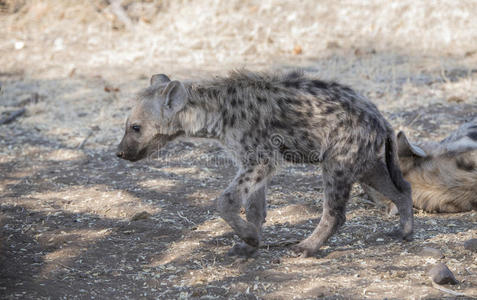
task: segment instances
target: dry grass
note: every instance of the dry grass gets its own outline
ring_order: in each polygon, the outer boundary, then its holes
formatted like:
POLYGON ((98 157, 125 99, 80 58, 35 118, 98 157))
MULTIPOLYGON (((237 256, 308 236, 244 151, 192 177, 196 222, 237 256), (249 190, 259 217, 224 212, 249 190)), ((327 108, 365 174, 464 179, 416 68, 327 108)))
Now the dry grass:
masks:
POLYGON ((1 54, 16 58, 4 66, 4 70, 17 69, 40 70, 49 74, 67 74, 74 69, 83 72, 98 68, 131 67, 148 72, 152 69, 181 69, 188 68, 215 69, 218 64, 232 66, 263 65, 291 59, 299 60, 319 58, 344 51, 362 53, 375 51, 410 55, 447 56, 475 56, 477 52, 477 29, 477 21, 474 16, 477 6, 475 1, 458 1, 444 0, 431 4, 426 1, 405 0, 390 4, 384 1, 321 1, 305 1, 293 2, 276 0, 258 1, 215 1, 211 0, 193 1, 147 1, 143 2, 125 1, 129 14, 134 22, 133 28, 122 29, 121 24, 106 6, 104 1, 74 1, 32 0, 15 14, 2 16, 2 27, 6 32, 0 44, 1 54), (22 57, 23 52, 29 52, 28 57, 22 57), (302 50, 297 55, 296 46, 302 50), (15 44, 22 49, 15 51, 15 44))

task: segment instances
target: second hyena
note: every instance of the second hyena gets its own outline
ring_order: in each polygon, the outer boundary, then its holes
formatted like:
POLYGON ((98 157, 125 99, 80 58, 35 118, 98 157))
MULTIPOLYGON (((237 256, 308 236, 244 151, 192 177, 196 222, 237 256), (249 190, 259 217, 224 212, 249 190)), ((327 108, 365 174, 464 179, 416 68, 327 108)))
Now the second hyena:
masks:
POLYGON ((293 72, 285 74, 267 74, 236 70, 226 77, 194 82, 171 81, 165 74, 154 75, 151 79, 151 85, 139 94, 138 101, 127 120, 125 133, 116 156, 132 161, 144 158, 179 136, 204 137, 218 140, 232 156, 238 165, 237 175, 217 200, 219 214, 234 230, 244 242, 233 247, 229 253, 235 255, 249 255, 256 251, 261 242, 262 228, 266 215, 265 191, 267 183, 283 161, 314 164, 322 163, 325 196, 321 220, 312 234, 294 247, 306 256, 313 256, 322 244, 345 222, 345 209, 353 182, 358 182, 370 186, 384 194, 397 205, 400 215, 400 236, 409 239, 413 230, 413 217, 410 185, 403 179, 398 163, 396 141, 392 128, 379 112, 375 105, 346 86, 309 77, 300 72, 293 72), (240 217, 240 210, 243 205, 246 209, 246 220, 240 217))
MULTIPOLYGON (((411 184, 414 207, 430 212, 452 213, 477 210, 477 115, 474 118, 463 124, 446 138, 439 142, 431 141, 418 141, 411 144, 403 132, 399 132, 397 137, 400 166, 405 178, 411 184)), ((368 188, 367 192, 370 197, 378 203, 382 201, 387 204, 391 213, 397 212, 394 205, 381 195, 368 188)))

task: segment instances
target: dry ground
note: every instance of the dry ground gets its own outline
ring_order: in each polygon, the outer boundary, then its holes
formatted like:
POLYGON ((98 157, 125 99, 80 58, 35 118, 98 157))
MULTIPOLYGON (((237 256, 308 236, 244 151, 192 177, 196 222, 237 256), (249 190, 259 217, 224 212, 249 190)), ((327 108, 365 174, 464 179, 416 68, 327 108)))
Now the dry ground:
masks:
POLYGON ((325 1, 319 6, 312 1, 301 1, 299 7, 282 1, 200 1, 127 1, 148 8, 139 11, 126 7, 134 27, 128 29, 109 12, 106 1, 91 0, 60 6, 51 1, 0 1, 0 25, 4 38, 0 42, 0 114, 26 107, 25 114, 10 124, 0 125, 0 298, 12 299, 63 298, 135 299, 204 298, 268 299, 323 298, 332 299, 395 298, 433 299, 457 296, 433 287, 426 271, 437 262, 445 262, 461 283, 444 287, 469 298, 477 298, 477 255, 464 249, 463 241, 477 237, 477 212, 438 215, 415 211, 416 223, 415 240, 403 243, 386 236, 398 222, 397 217, 390 217, 366 199, 359 187, 355 188, 347 210, 347 223, 314 258, 302 258, 289 251, 289 244, 308 235, 318 222, 323 201, 320 168, 290 164, 273 180, 268 192, 269 212, 265 226, 265 245, 253 258, 245 260, 225 256, 228 249, 239 240, 216 214, 213 201, 234 175, 234 168, 221 149, 212 143, 180 142, 167 146, 158 156, 135 164, 119 160, 113 155, 135 92, 147 85, 150 73, 165 72, 178 79, 225 73, 229 67, 247 67, 257 70, 302 68, 307 72, 348 84, 373 100, 397 130, 402 129, 412 138, 440 139, 477 111, 477 38, 474 1, 442 2, 433 6, 424 2, 402 1, 392 6, 374 0, 363 6, 356 1, 325 1), (417 254, 425 246, 441 249, 445 258, 424 257, 417 254))

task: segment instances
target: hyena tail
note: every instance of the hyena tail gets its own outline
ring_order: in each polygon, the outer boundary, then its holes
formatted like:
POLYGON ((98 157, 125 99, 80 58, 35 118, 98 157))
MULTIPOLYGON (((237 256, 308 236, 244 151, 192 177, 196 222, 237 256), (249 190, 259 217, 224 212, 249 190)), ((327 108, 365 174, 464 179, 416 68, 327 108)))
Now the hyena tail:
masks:
POLYGON ((399 166, 399 162, 397 150, 397 144, 395 135, 393 130, 391 128, 388 132, 385 143, 385 158, 387 169, 390 175, 392 181, 397 189, 402 192, 409 188, 409 184, 405 180, 399 166))

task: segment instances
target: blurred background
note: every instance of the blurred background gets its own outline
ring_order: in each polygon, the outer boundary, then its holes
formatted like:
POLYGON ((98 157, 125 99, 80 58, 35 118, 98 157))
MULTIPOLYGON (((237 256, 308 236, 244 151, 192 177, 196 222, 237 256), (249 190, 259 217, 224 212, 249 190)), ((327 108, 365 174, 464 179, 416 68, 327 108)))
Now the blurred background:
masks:
POLYGON ((382 228, 389 229, 398 222, 367 200, 358 186, 353 191, 346 225, 324 246, 318 258, 297 259, 286 246, 310 234, 322 209, 322 185, 319 167, 290 165, 271 182, 268 193, 268 215, 264 234, 267 247, 251 260, 235 260, 225 254, 238 239, 216 214, 213 201, 233 178, 235 170, 223 151, 215 145, 183 142, 167 146, 156 158, 131 164, 116 158, 114 152, 123 134, 125 119, 134 103, 135 93, 148 85, 151 74, 164 73, 177 80, 194 79, 226 74, 232 68, 284 71, 299 68, 314 76, 348 85, 374 101, 396 130, 404 130, 411 141, 443 138, 477 111, 477 0, 396 0, 319 0, 188 0, 0 0, 0 299, 92 298, 109 299, 179 299, 196 298, 281 299, 326 297, 330 299, 441 297, 449 295, 432 287, 426 272, 435 259, 416 255, 421 246, 441 247, 448 265, 461 282, 455 289, 471 298, 477 296, 475 259, 460 244, 476 235, 477 213, 437 215, 416 211, 416 240, 403 245, 390 239, 382 228))
POLYGON ((389 2, 377 0, 365 1, 346 0, 298 1, 267 0, 261 1, 249 1, 233 0, 229 1, 209 0, 190 1, 178 0, 145 0, 141 1, 125 0, 50 0, 1 0, 0 5, 2 38, 0 42, 2 71, 23 71, 31 74, 68 75, 72 72, 85 73, 97 70, 119 69, 125 72, 145 72, 193 68, 211 70, 233 67, 254 66, 268 66, 287 61, 318 59, 340 54, 362 55, 383 52, 422 56, 443 57, 453 56, 475 58, 477 54, 477 21, 475 17, 477 2, 444 0, 434 1, 418 1, 406 0, 389 2))

